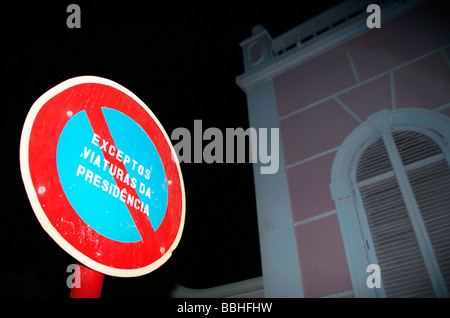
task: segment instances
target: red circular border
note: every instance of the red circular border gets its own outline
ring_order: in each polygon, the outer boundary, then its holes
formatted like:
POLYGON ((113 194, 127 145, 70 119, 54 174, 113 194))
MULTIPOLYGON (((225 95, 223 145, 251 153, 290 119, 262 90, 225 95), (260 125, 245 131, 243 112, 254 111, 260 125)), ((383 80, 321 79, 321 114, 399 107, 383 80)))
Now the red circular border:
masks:
POLYGON ((43 211, 54 229, 74 248, 89 258, 108 267, 120 269, 135 269, 147 266, 157 261, 166 253, 174 249, 173 245, 184 222, 184 193, 181 174, 172 157, 172 148, 158 124, 140 104, 124 92, 114 87, 98 83, 82 83, 67 88, 52 97, 42 105, 34 120, 30 134, 28 152, 29 169, 33 186, 43 211), (167 179, 173 181, 168 187, 168 204, 165 216, 160 226, 151 240, 132 243, 124 243, 112 240, 96 232, 80 218, 67 199, 59 179, 56 162, 56 155, 58 140, 63 129, 70 117, 67 112, 73 115, 81 111, 96 108, 108 107, 119 111, 131 118, 145 131, 154 144, 159 154, 164 167, 167 179), (45 187, 45 192, 39 194, 39 187, 45 187))

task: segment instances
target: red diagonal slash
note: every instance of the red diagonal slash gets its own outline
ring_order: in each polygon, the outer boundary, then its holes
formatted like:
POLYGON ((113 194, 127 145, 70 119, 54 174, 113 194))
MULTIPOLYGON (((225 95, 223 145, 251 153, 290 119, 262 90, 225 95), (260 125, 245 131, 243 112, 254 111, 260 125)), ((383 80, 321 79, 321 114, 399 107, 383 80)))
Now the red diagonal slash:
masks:
MULTIPOLYGON (((96 134, 108 141, 110 146, 112 145, 117 149, 108 126, 106 120, 100 107, 87 107, 86 112, 91 126, 96 134)), ((155 240, 156 236, 149 219, 147 215, 127 205, 126 205, 143 241, 148 243, 155 240)), ((126 174, 127 172, 124 163, 116 159, 115 156, 111 156, 108 152, 102 149, 102 152, 106 160, 120 168, 126 174)), ((114 177, 116 184, 121 191, 125 188, 127 192, 137 198, 138 198, 136 190, 116 177, 117 173, 114 177)))

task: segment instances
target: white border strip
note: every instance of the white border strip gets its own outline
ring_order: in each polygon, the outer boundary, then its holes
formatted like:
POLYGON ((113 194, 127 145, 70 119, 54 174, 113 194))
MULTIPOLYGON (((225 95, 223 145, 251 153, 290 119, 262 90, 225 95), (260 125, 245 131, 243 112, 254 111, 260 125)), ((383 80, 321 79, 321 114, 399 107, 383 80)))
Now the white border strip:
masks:
POLYGON ((294 223, 294 227, 297 226, 303 225, 308 223, 316 221, 321 219, 332 215, 337 214, 337 212, 336 210, 332 210, 332 211, 327 212, 311 217, 294 223))

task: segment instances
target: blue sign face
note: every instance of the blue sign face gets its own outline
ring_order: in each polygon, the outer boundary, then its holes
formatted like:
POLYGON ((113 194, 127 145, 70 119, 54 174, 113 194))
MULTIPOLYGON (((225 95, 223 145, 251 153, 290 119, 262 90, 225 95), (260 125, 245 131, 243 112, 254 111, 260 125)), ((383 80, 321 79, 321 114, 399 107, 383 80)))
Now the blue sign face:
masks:
POLYGON ((160 157, 152 141, 144 131, 134 120, 117 110, 103 107, 102 111, 114 142, 110 142, 94 132, 85 111, 78 112, 68 121, 61 133, 57 147, 57 169, 63 189, 70 203, 80 218, 101 235, 113 240, 126 243, 136 242, 142 239, 128 209, 134 209, 147 215, 155 232, 161 224, 166 212, 168 197, 167 179, 160 157), (115 180, 119 180, 135 189, 135 195, 127 193, 123 186, 121 191, 115 180), (105 159, 104 152, 115 158, 124 165, 105 159))

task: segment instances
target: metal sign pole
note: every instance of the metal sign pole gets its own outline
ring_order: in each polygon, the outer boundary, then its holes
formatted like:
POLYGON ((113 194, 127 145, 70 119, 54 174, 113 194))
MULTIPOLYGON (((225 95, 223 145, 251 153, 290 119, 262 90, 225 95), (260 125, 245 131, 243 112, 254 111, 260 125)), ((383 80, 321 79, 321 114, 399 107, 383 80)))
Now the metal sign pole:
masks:
POLYGON ((84 266, 80 264, 78 264, 75 271, 80 271, 78 276, 76 272, 75 276, 80 278, 80 286, 72 286, 70 294, 70 298, 100 298, 102 290, 104 278, 104 275, 101 273, 84 266))

